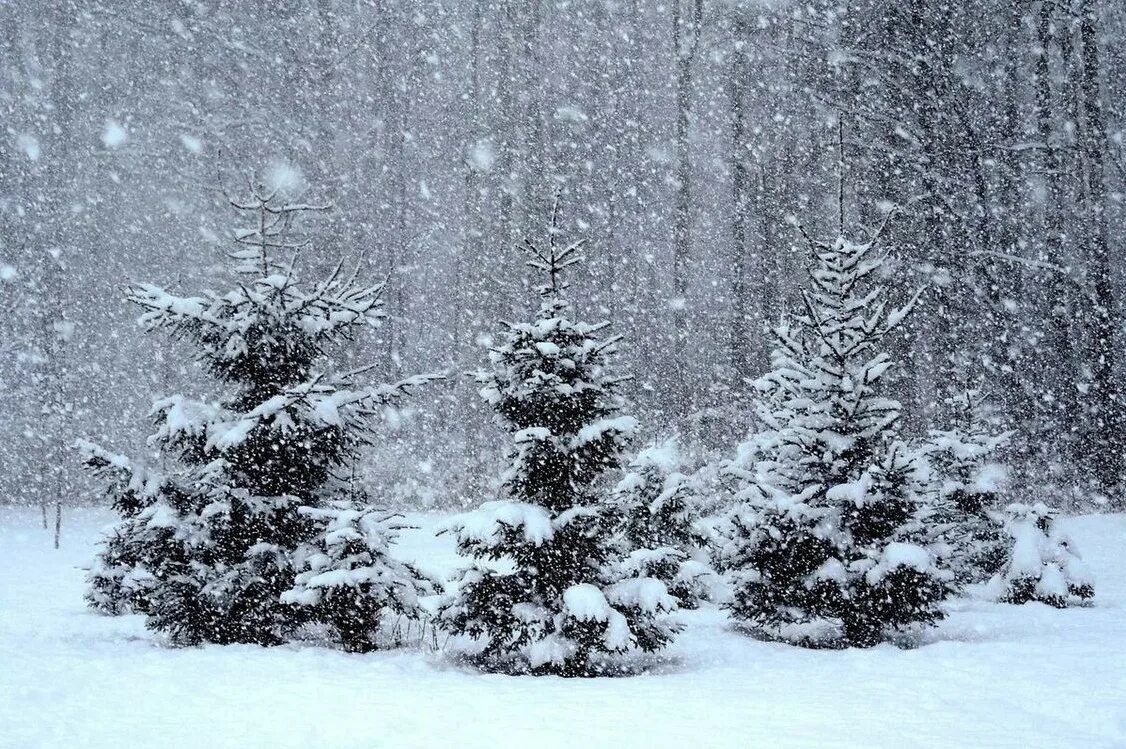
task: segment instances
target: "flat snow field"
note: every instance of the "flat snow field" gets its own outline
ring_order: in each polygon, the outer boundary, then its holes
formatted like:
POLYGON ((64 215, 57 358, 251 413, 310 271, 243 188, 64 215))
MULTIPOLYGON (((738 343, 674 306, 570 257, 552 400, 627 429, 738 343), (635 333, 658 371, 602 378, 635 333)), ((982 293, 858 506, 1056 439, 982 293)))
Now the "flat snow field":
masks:
MULTIPOLYGON (((467 749, 545 748, 767 747, 1126 747, 1126 515, 1084 516, 1067 521, 1097 579, 1097 604, 1090 609, 1056 610, 1039 604, 1020 607, 969 601, 953 602, 951 616, 913 651, 884 646, 862 651, 817 652, 755 641, 732 631, 715 609, 682 614, 687 627, 663 663, 641 677, 574 680, 480 674, 449 663, 440 653, 407 650, 358 656, 310 646, 169 648, 144 629, 140 616, 109 618, 88 613, 83 604, 83 570, 110 515, 103 511, 66 511, 61 550, 55 551, 34 510, 0 509, 0 746, 7 748, 256 747, 467 749)), ((445 573, 460 564, 448 537, 431 536, 440 516, 414 516, 420 528, 403 536, 399 552, 432 572, 445 573)))

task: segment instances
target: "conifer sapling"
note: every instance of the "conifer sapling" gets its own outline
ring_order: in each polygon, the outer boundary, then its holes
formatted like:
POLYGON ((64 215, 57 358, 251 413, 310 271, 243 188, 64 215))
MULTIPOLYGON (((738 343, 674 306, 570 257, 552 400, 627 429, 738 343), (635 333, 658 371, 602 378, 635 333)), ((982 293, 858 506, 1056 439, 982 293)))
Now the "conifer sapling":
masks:
POLYGON ((661 443, 649 445, 631 460, 626 474, 615 487, 611 502, 626 558, 625 564, 635 577, 651 577, 661 580, 683 608, 696 608, 701 601, 710 599, 718 578, 709 564, 706 548, 709 539, 701 526, 700 507, 692 479, 678 470, 680 466, 679 448, 674 438, 661 443))
POLYGON ((948 546, 947 557, 956 582, 961 585, 984 582, 997 573, 1004 562, 1007 550, 1007 535, 1004 530, 1003 497, 1008 471, 1001 459, 1001 452, 1009 443, 1009 434, 998 430, 990 424, 986 402, 980 387, 965 388, 945 401, 954 414, 949 429, 929 431, 922 451, 932 473, 931 481, 938 502, 933 522, 948 546))
POLYGON ((259 185, 249 200, 230 203, 254 219, 252 227, 235 233, 242 248, 232 254, 239 280, 230 291, 183 297, 146 284, 130 287, 127 298, 144 310, 141 320, 148 330, 163 330, 196 346, 198 360, 226 389, 218 400, 200 400, 177 395, 158 400, 152 411, 157 427, 148 444, 162 455, 162 472, 151 471, 89 445, 86 464, 110 480, 109 489, 122 516, 91 576, 90 602, 107 612, 127 608, 146 613, 148 627, 167 634, 174 643, 280 643, 310 622, 342 627, 337 634, 350 646, 364 637, 331 602, 349 609, 368 591, 358 573, 351 578, 354 596, 297 594, 283 601, 282 593, 310 585, 305 573, 322 565, 348 568, 354 562, 336 557, 363 551, 336 541, 359 512, 368 561, 389 579, 373 595, 407 610, 419 581, 410 568, 387 561, 384 551, 394 529, 381 527, 358 508, 342 507, 337 500, 350 495, 340 473, 372 439, 372 421, 384 407, 429 378, 416 376, 390 386, 359 385, 358 372, 334 372, 329 365, 330 346, 381 320, 380 286, 362 286, 340 265, 323 281, 305 289, 295 275, 296 254, 311 240, 296 235, 295 219, 321 207, 285 201, 259 185), (275 260, 282 251, 294 254, 294 262, 275 260), (308 550, 312 546, 322 554, 314 563, 308 550))
POLYGON ((676 629, 661 618, 677 605, 659 580, 635 577, 623 570, 600 478, 604 472, 618 467, 623 446, 637 428, 633 418, 621 415, 622 402, 617 390, 624 379, 610 373, 609 362, 619 339, 600 335, 607 325, 578 322, 563 297, 562 272, 578 263, 581 242, 558 246, 558 205, 555 201, 546 248, 528 242, 529 265, 549 279, 540 289, 543 300, 533 321, 506 324, 499 343, 490 353, 492 368, 477 375, 482 395, 512 435, 510 466, 501 479, 507 500, 488 502, 450 524, 461 551, 479 562, 462 574, 458 589, 442 606, 439 619, 452 633, 472 639, 471 656, 486 669, 577 676, 621 670, 614 657, 633 650, 656 651, 667 643, 676 629))
POLYGON ((755 383, 760 394, 755 411, 762 428, 746 443, 728 469, 742 486, 731 520, 731 538, 719 555, 720 563, 730 572, 735 594, 728 606, 736 619, 761 636, 816 647, 871 646, 910 626, 934 622, 943 615, 938 603, 949 593, 948 573, 938 567, 935 554, 922 541, 922 521, 928 514, 917 464, 896 433, 901 404, 879 394, 892 360, 879 344, 908 315, 917 295, 900 308, 889 308, 887 289, 878 277, 886 268, 887 252, 878 247, 877 237, 860 245, 842 238, 827 243, 810 241, 812 264, 808 288, 802 295, 802 311, 776 329, 772 371, 755 383))

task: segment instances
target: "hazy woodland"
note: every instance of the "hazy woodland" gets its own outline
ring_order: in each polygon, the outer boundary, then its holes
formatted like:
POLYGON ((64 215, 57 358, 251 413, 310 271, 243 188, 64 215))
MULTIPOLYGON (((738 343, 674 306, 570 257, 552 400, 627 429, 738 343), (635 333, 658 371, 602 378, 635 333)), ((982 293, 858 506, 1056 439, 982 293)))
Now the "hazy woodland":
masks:
POLYGON ((226 257, 237 220, 227 201, 257 179, 305 201, 335 206, 310 227, 314 243, 296 263, 307 278, 328 272, 341 257, 371 278, 386 278, 387 324, 344 354, 357 364, 375 360, 381 377, 444 371, 449 379, 424 389, 383 425, 383 437, 361 464, 362 478, 392 506, 463 506, 479 502, 502 461, 503 438, 464 372, 482 367, 499 319, 524 318, 537 304, 518 244, 544 231, 553 194, 561 195, 563 234, 586 239, 587 264, 570 281, 577 308, 624 336, 620 364, 633 378, 626 393, 649 434, 678 434, 697 465, 729 456, 749 428, 749 384, 769 367, 767 330, 795 305, 809 255, 803 236, 865 238, 895 209, 885 232, 899 286, 925 288, 918 310, 895 342, 894 396, 904 401, 906 426, 918 433, 949 418, 945 398, 980 379, 998 427, 1011 430, 1017 493, 1066 503, 1120 502, 1126 447, 1122 296, 1126 233, 1126 5, 1116 0, 929 2, 925 0, 762 1, 215 0, 0 0, 0 502, 80 504, 98 497, 71 446, 81 436, 129 453, 143 448, 149 402, 170 391, 208 397, 209 381, 185 349, 141 332, 121 290, 129 282, 154 282, 181 292, 227 287, 226 257))

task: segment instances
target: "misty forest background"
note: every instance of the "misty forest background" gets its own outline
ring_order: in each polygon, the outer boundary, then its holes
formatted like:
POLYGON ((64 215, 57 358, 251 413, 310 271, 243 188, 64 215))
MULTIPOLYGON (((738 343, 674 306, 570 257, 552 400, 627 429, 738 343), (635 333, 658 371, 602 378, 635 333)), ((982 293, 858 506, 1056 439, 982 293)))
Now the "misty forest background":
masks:
POLYGON ((809 254, 795 221, 813 237, 869 236, 896 205, 886 232, 904 288, 926 287, 906 336, 897 340, 895 391, 916 434, 951 418, 945 398, 982 378, 998 425, 1015 431, 1011 452, 1017 493, 1073 506, 1120 499, 1126 451, 1122 291, 1126 266, 1126 5, 1118 0, 839 0, 835 2, 452 0, 0 1, 0 503, 89 502, 97 495, 71 446, 81 436, 129 453, 142 447, 151 398, 175 391, 204 397, 207 380, 186 349, 141 334, 120 287, 132 280, 184 291, 224 287, 235 216, 221 187, 236 194, 252 173, 336 210, 315 220, 316 243, 297 263, 305 279, 327 273, 342 256, 372 279, 387 277, 387 324, 345 354, 357 364, 377 360, 374 381, 439 370, 452 376, 420 392, 389 420, 360 477, 394 506, 462 506, 482 501, 502 459, 503 437, 465 372, 482 366, 498 319, 524 319, 537 302, 518 245, 523 236, 543 236, 552 194, 560 191, 567 238, 589 238, 569 295, 586 319, 609 319, 625 340, 621 359, 634 412, 654 436, 677 433, 697 465, 730 456, 750 425, 751 382, 768 367, 769 329, 795 304, 809 254))

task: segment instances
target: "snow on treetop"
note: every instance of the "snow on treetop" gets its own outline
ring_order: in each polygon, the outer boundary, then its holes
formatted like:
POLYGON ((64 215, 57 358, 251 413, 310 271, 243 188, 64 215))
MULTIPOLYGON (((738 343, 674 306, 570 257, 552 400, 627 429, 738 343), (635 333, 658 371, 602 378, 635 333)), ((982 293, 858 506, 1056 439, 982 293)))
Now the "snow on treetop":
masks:
POLYGON ((535 344, 536 349, 543 355, 547 357, 559 357, 561 350, 559 346, 549 341, 540 341, 535 344))
MULTIPOLYGON (((355 284, 355 273, 345 277, 339 264, 329 277, 306 291, 295 282, 292 270, 267 264, 255 278, 224 293, 209 291, 201 296, 181 297, 149 284, 134 285, 127 291, 127 298, 142 307, 141 323, 151 330, 166 329, 199 345, 201 359, 206 360, 219 375, 224 376, 252 365, 255 357, 278 358, 275 349, 285 346, 285 357, 304 367, 316 352, 318 343, 350 327, 377 323, 383 318, 381 297, 383 285, 361 286, 355 284), (304 333, 305 340, 294 340, 294 332, 304 333)), ((271 366, 265 361, 259 368, 271 366)))
POLYGON ((144 465, 139 465, 126 456, 111 452, 94 443, 82 439, 75 441, 75 447, 80 451, 82 462, 100 475, 106 476, 111 482, 110 494, 115 496, 115 503, 125 501, 130 507, 135 507, 137 498, 150 499, 156 497, 164 486, 167 479, 165 475, 144 465), (131 494, 132 498, 124 496, 131 494))
POLYGON ((891 542, 884 548, 883 559, 890 567, 909 566, 920 571, 925 571, 931 566, 932 560, 930 552, 922 546, 916 544, 901 542, 891 542))
POLYGON ((602 638, 609 651, 624 651, 633 644, 634 638, 625 617, 618 611, 611 607, 603 591, 596 586, 588 583, 580 583, 568 587, 563 594, 564 608, 567 615, 584 622, 605 622, 607 626, 602 638))
MULTIPOLYGON (((597 339, 587 340, 610 325, 608 321, 593 324, 575 321, 558 314, 566 308, 560 308, 560 303, 541 306, 540 316, 533 322, 503 323, 505 327, 516 339, 527 338, 530 345, 535 347, 540 354, 547 356, 559 356, 561 343, 569 349, 575 349, 581 352, 588 352, 605 347, 608 343, 597 339), (540 347, 545 343, 549 344, 545 349, 540 347)), ((503 355, 503 351, 494 351, 494 361, 498 353, 503 355)), ((616 342, 620 337, 611 339, 616 342)))
POLYGON ((154 402, 149 414, 161 416, 158 429, 149 439, 150 443, 157 441, 174 441, 184 436, 193 437, 204 435, 210 426, 228 416, 228 412, 216 405, 190 399, 180 395, 173 395, 154 402))
POLYGON ((143 305, 151 311, 142 316, 141 321, 147 324, 150 316, 162 312, 181 317, 202 317, 207 305, 207 299, 199 297, 176 297, 158 286, 147 284, 138 284, 128 291, 130 299, 143 299, 143 305))
POLYGON ((582 505, 577 505, 569 508, 561 512, 554 518, 553 523, 554 528, 561 530, 578 520, 596 517, 599 513, 598 508, 582 505))
POLYGON ((318 429, 361 426, 360 421, 377 413, 377 409, 394 401, 416 387, 441 378, 437 375, 413 376, 395 383, 360 388, 338 389, 331 381, 325 381, 318 375, 309 381, 289 388, 240 413, 218 405, 192 400, 179 395, 168 397, 155 402, 151 412, 160 416, 158 429, 150 438, 150 442, 173 442, 186 438, 204 437, 204 449, 223 452, 240 447, 254 431, 262 426, 281 432, 291 429, 299 423, 318 429))
POLYGON ((663 442, 652 444, 639 451, 630 464, 631 468, 638 469, 653 468, 663 473, 670 473, 676 470, 680 464, 680 455, 679 446, 676 438, 669 438, 663 442))
POLYGON ((294 284, 293 277, 272 273, 223 294, 207 291, 203 297, 178 297, 154 285, 140 284, 129 288, 128 299, 146 309, 141 318, 142 323, 153 328, 192 324, 205 328, 222 328, 231 333, 242 333, 269 320, 292 322, 308 335, 318 337, 342 327, 379 321, 382 317, 380 297, 382 285, 359 287, 342 284, 337 277, 318 284, 308 294, 294 284))
POLYGON ((543 427, 530 427, 514 432, 513 439, 515 443, 534 442, 546 441, 550 439, 552 434, 550 429, 543 427))
POLYGON ((986 493, 996 492, 1002 489, 1008 480, 1009 472, 1005 465, 997 463, 988 463, 981 466, 973 480, 972 487, 975 491, 986 493))
POLYGON ((206 445, 207 449, 216 449, 222 452, 242 445, 250 434, 258 424, 257 419, 245 419, 234 422, 220 422, 213 425, 209 430, 206 445))
POLYGON ((133 462, 126 456, 111 452, 94 443, 84 439, 77 439, 74 444, 85 462, 96 461, 108 467, 127 469, 131 468, 133 462))
POLYGON ((859 480, 830 487, 826 492, 827 499, 837 502, 848 502, 858 507, 862 505, 870 490, 872 483, 870 474, 866 472, 859 480))
POLYGON ((553 634, 536 641, 526 648, 526 653, 530 665, 534 668, 538 668, 549 663, 562 664, 574 653, 574 643, 558 634, 553 634))
POLYGON ((1054 561, 1044 564, 1035 587, 1036 594, 1041 600, 1066 599, 1070 591, 1070 585, 1060 565, 1054 561))
POLYGON ((831 581, 843 584, 847 583, 848 579, 848 573, 843 563, 837 557, 831 557, 824 562, 811 574, 811 578, 816 581, 831 581))

